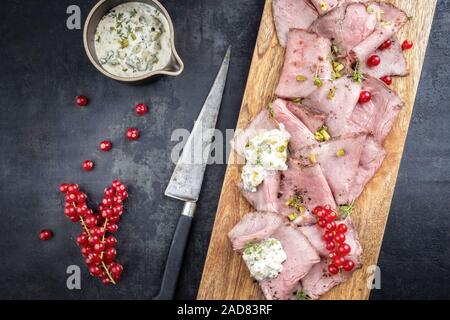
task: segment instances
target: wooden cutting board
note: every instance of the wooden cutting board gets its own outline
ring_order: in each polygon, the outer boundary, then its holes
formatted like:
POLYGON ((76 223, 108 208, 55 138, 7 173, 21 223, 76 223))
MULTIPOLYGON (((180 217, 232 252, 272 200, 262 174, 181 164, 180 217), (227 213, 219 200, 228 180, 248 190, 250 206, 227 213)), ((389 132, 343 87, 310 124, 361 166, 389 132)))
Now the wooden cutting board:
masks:
MULTIPOLYGON (((412 39, 415 44, 414 48, 406 53, 410 70, 410 77, 394 79, 393 87, 406 104, 384 146, 387 152, 387 156, 382 166, 356 203, 356 207, 352 215, 364 252, 363 259, 364 267, 355 272, 351 279, 322 297, 322 299, 369 299, 370 292, 367 283, 371 273, 369 267, 377 264, 378 258, 394 190, 415 99, 437 0, 389 0, 413 18, 400 32, 399 39, 412 39)), ((263 299, 258 286, 251 278, 248 271, 240 256, 232 250, 227 234, 245 213, 254 211, 241 195, 236 185, 239 180, 239 165, 229 164, 227 169, 208 253, 197 299, 263 299)), ((279 46, 272 18, 272 0, 266 0, 265 6, 238 122, 237 128, 244 128, 258 112, 272 100, 284 59, 284 49, 279 46)), ((230 156, 234 159, 235 153, 230 156)))

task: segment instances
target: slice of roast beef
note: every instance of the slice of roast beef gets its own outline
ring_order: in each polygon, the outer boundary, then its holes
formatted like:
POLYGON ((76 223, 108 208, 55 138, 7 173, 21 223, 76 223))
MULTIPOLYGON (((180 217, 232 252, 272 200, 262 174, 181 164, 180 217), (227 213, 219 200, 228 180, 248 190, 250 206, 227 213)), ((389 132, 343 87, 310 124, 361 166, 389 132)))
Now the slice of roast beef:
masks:
POLYGON ((312 133, 319 131, 324 125, 328 114, 323 113, 316 109, 308 107, 304 105, 298 104, 291 102, 287 102, 287 107, 291 113, 301 120, 312 133))
POLYGON ((267 109, 265 107, 249 124, 244 130, 239 132, 230 142, 233 149, 240 155, 244 158, 244 153, 245 147, 249 141, 260 133, 266 131, 273 130, 278 128, 277 124, 272 120, 267 109))
POLYGON ((314 33, 299 29, 291 29, 288 34, 288 38, 284 64, 276 91, 276 95, 285 98, 292 98, 305 97, 312 93, 317 87, 317 80, 331 79, 332 67, 330 62, 331 50, 331 44, 329 40, 314 33))
POLYGON ((248 243, 261 241, 269 238, 282 226, 286 223, 286 219, 279 215, 271 213, 263 213, 255 212, 246 214, 241 220, 228 234, 228 236, 232 244, 234 250, 241 251, 248 243))
POLYGON ((252 205, 254 209, 258 211, 269 212, 279 212, 278 205, 278 198, 280 187, 280 172, 277 171, 273 172, 269 172, 261 185, 257 188, 256 192, 245 191, 241 182, 240 186, 241 192, 245 199, 252 205))
POLYGON ((273 17, 280 45, 286 47, 288 33, 290 29, 307 29, 318 16, 317 12, 310 6, 307 0, 273 0, 273 17))
POLYGON ((272 106, 273 112, 273 118, 280 126, 283 125, 285 130, 289 133, 290 137, 289 144, 289 149, 293 152, 301 149, 306 146, 316 143, 314 136, 311 132, 295 115, 291 113, 287 107, 287 101, 280 99, 278 99, 273 102, 272 106))
POLYGON ((346 132, 346 126, 358 102, 361 90, 361 85, 347 77, 343 77, 334 81, 328 81, 320 88, 319 88, 306 98, 303 100, 303 104, 316 109, 328 115, 326 121, 326 127, 328 128, 328 132, 333 136, 338 136, 346 132))
POLYGON ((351 260, 355 263, 355 267, 352 272, 347 272, 342 270, 336 275, 329 274, 327 270, 328 263, 328 252, 324 246, 324 242, 322 238, 323 234, 323 230, 317 226, 305 227, 299 228, 308 239, 313 246, 319 253, 323 257, 321 262, 313 266, 309 273, 301 280, 302 291, 312 299, 317 299, 322 295, 326 293, 336 286, 344 282, 349 279, 353 272, 362 266, 361 256, 363 252, 354 226, 350 218, 346 218, 343 222, 348 226, 348 231, 346 234, 346 243, 349 244, 352 250, 346 258, 351 260))
POLYGON ((359 166, 357 173, 353 182, 349 196, 348 203, 349 204, 353 203, 361 194, 367 184, 372 178, 381 166, 385 158, 386 154, 385 150, 383 148, 373 137, 369 137, 366 142, 363 149, 359 166))
POLYGON ((335 201, 338 205, 347 204, 352 184, 358 169, 362 151, 366 138, 366 134, 362 133, 350 134, 339 138, 335 138, 327 142, 318 144, 314 146, 308 147, 294 154, 295 158, 299 159, 304 163, 308 163, 315 162, 319 163, 333 193, 335 201))
POLYGON ((310 1, 314 6, 319 14, 320 15, 324 15, 336 8, 342 1, 343 0, 310 0, 310 1))
POLYGON ((300 161, 292 158, 288 160, 288 170, 282 173, 281 178, 281 183, 279 193, 279 212, 287 216, 294 214, 299 217, 294 222, 299 225, 309 225, 315 223, 316 219, 312 213, 315 207, 325 204, 329 204, 335 210, 336 206, 331 190, 319 164, 307 166, 303 166, 300 161))
POLYGON ((390 3, 384 2, 371 2, 367 4, 367 11, 377 18, 377 26, 373 33, 372 33, 356 46, 352 49, 351 54, 355 59, 361 62, 361 64, 365 63, 370 55, 374 53, 385 41, 391 38, 405 25, 408 20, 408 17, 406 13, 390 3))
POLYGON ((340 57, 345 57, 354 48, 373 33, 377 25, 377 20, 375 15, 368 13, 364 4, 358 3, 352 3, 343 5, 324 16, 319 18, 311 25, 310 30, 325 38, 330 39, 337 48, 337 55, 340 57))
POLYGON ((297 289, 299 281, 311 270, 312 266, 320 261, 320 257, 303 234, 294 225, 287 223, 282 223, 285 219, 279 215, 272 213, 251 213, 244 216, 242 220, 235 226, 229 234, 234 249, 240 251, 249 243, 257 241, 261 241, 270 237, 280 241, 287 256, 287 260, 283 264, 283 269, 277 278, 260 281, 261 288, 266 298, 272 300, 289 300, 297 289))
POLYGON ((396 93, 379 80, 371 77, 366 77, 363 83, 363 89, 372 93, 372 99, 367 103, 357 105, 351 117, 351 121, 358 126, 374 136, 375 141, 382 145, 391 130, 404 104, 396 93))
POLYGON ((361 63, 360 70, 364 73, 378 79, 385 76, 407 76, 408 72, 407 63, 400 43, 398 39, 394 36, 391 47, 383 50, 379 49, 374 53, 379 56, 381 60, 381 64, 375 67, 370 67, 365 63, 361 63))

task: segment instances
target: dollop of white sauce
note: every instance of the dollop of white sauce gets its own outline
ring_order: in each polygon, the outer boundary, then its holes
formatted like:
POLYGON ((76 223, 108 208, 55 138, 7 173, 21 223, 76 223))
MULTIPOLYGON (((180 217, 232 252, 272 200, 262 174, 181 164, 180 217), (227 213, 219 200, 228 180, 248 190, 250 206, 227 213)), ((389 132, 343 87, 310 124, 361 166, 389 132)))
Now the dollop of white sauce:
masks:
POLYGON ((288 169, 286 162, 287 160, 287 156, 289 137, 287 133, 278 129, 263 132, 252 138, 246 146, 244 152, 246 164, 243 168, 241 176, 245 191, 256 192, 257 188, 263 181, 267 175, 267 171, 275 170, 284 171, 288 169))
POLYGON ((160 70, 167 66, 170 60, 171 54, 171 38, 169 25, 167 20, 163 14, 156 8, 148 4, 137 2, 128 2, 117 6, 112 9, 102 18, 97 27, 95 35, 95 50, 100 63, 105 70, 114 75, 125 77, 135 77, 140 76, 155 70, 160 70))
POLYGON ((283 262, 287 260, 287 256, 282 246, 280 241, 274 238, 269 238, 269 239, 249 245, 244 249, 243 258, 253 278, 259 281, 276 278, 283 269, 283 262))

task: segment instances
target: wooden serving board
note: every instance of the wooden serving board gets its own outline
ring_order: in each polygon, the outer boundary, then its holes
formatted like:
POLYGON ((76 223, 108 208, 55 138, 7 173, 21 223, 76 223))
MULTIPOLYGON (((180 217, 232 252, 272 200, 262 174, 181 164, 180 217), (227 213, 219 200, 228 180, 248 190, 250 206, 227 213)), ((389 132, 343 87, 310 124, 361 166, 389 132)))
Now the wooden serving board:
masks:
MULTIPOLYGON (((406 53, 411 76, 394 80, 393 88, 400 96, 405 101, 406 105, 385 144, 387 156, 382 166, 356 203, 355 209, 352 215, 364 252, 363 259, 364 267, 355 272, 351 279, 322 297, 322 299, 368 299, 370 292, 367 283, 370 275, 367 267, 377 264, 378 258, 404 147, 429 36, 437 0, 389 0, 413 18, 400 32, 399 39, 412 39, 415 44, 414 48, 406 53)), ((227 169, 209 249, 197 299, 263 299, 258 286, 251 278, 242 258, 232 250, 227 234, 245 213, 254 211, 241 195, 236 185, 239 180, 239 165, 229 164, 227 169)), ((266 0, 265 6, 238 122, 237 129, 244 128, 258 112, 274 98, 274 92, 284 60, 284 49, 279 46, 272 18, 272 0, 266 0)), ((232 154, 230 164, 236 155, 232 154)))

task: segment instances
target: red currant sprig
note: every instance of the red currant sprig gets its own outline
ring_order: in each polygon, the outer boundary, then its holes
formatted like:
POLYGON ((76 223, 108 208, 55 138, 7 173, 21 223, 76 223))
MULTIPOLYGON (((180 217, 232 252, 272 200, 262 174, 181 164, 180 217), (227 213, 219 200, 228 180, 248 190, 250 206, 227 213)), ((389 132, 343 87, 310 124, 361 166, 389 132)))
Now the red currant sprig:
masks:
POLYGON ((318 218, 318 226, 324 230, 323 240, 325 241, 325 246, 329 254, 330 262, 328 266, 328 272, 333 275, 337 274, 342 269, 348 272, 352 271, 356 264, 351 260, 344 258, 349 255, 351 251, 351 247, 346 242, 346 237, 345 235, 348 231, 348 227, 344 223, 336 224, 337 215, 335 211, 333 211, 329 205, 315 207, 313 211, 314 215, 318 218))
POLYGON ((123 266, 115 261, 117 253, 116 249, 117 239, 108 233, 115 233, 118 229, 118 223, 124 210, 123 205, 124 201, 128 198, 128 193, 125 186, 119 181, 115 180, 110 187, 106 188, 104 192, 104 196, 98 207, 99 212, 95 213, 87 206, 87 195, 80 191, 78 184, 68 184, 64 183, 60 185, 60 191, 65 194, 64 214, 73 222, 80 222, 83 229, 82 233, 76 238, 76 242, 80 246, 82 254, 92 276, 99 277, 104 284, 115 284, 120 280, 123 270, 123 266))

